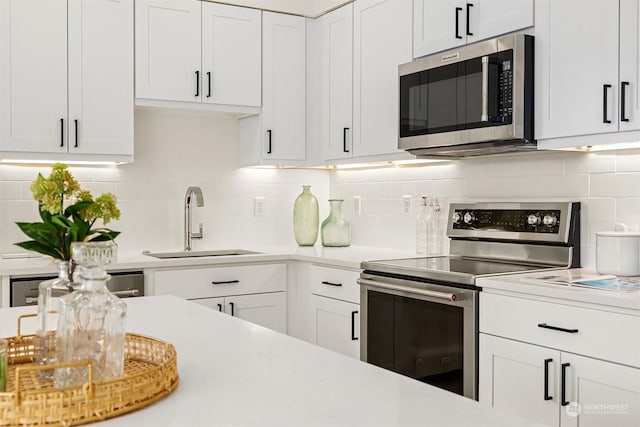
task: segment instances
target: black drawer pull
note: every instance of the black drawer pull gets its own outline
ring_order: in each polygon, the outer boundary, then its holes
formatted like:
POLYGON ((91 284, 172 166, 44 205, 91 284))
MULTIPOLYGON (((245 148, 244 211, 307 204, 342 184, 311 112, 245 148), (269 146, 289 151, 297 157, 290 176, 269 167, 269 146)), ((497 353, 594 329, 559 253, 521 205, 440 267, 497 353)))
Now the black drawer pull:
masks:
POLYGON ((322 281, 321 283, 327 285, 339 287, 343 286, 342 285, 342 283, 334 283, 326 281, 322 281))
POLYGON ((625 81, 621 82, 621 121, 625 122, 629 122, 629 118, 627 117, 626 116, 626 87, 630 85, 630 83, 625 81))
POLYGON ((570 366, 570 363, 563 363, 561 366, 561 406, 565 406, 569 405, 570 402, 566 400, 566 368, 570 366))
POLYGON ((568 333, 577 333, 580 331, 577 329, 570 329, 549 325, 545 323, 541 323, 537 325, 537 326, 541 328, 549 329, 568 333))
POLYGON ((608 124, 613 123, 608 118, 608 91, 612 86, 609 84, 604 84, 603 87, 603 123, 608 124))
POLYGON ((347 149, 347 133, 349 129, 348 127, 344 127, 343 130, 343 152, 347 153, 351 152, 347 149))
POLYGON ((355 315, 358 314, 358 311, 352 311, 351 314, 351 337, 352 341, 358 340, 358 337, 355 336, 355 315))
POLYGON ((239 280, 232 280, 228 281, 212 281, 211 284, 216 285, 222 284, 226 284, 239 283, 239 280))
POLYGON ((272 130, 268 129, 270 130, 267 130, 268 136, 268 145, 267 154, 272 154, 272 130))
POLYGON ((459 35, 459 14, 463 9, 459 7, 456 7, 455 10, 455 38, 458 39, 462 39, 463 37, 459 35))
POLYGON ((549 380, 548 382, 549 374, 549 364, 554 360, 550 358, 544 360, 544 400, 546 401, 554 399, 549 394, 549 380))
POLYGON ((220 312, 224 311, 223 310, 222 304, 218 303, 217 305, 219 309, 220 312))
POLYGON ((473 4, 467 3, 466 6, 466 35, 471 36, 473 36, 473 33, 470 32, 470 8, 473 7, 473 4))
POLYGON ((61 127, 60 136, 60 147, 63 147, 64 145, 64 120, 62 117, 60 120, 60 129, 61 127))
POLYGON ((229 302, 229 303, 231 310, 231 316, 235 316, 235 303, 233 302, 229 302))

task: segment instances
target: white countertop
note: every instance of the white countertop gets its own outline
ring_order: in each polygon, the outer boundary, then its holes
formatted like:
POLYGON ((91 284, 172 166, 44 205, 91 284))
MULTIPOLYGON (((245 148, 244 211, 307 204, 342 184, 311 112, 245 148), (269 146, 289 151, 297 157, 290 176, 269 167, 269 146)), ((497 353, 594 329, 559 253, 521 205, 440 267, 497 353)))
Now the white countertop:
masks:
MULTIPOLYGON (((126 300, 129 307, 127 330, 155 337, 173 343, 177 350, 180 384, 172 394, 144 409, 96 424, 109 427, 180 426, 327 426, 531 426, 535 424, 525 420, 502 414, 477 402, 287 336, 262 327, 173 296, 158 296, 126 300)), ((32 312, 34 308, 22 307, 0 310, 0 336, 15 335, 15 317, 26 312, 32 312)))
MULTIPOLYGON (((138 253, 122 253, 118 255, 118 262, 110 266, 108 270, 164 268, 222 264, 285 261, 303 261, 329 265, 338 267, 359 269, 362 261, 385 259, 417 257, 416 252, 361 246, 352 246, 341 248, 332 248, 319 246, 307 247, 294 246, 262 247, 244 247, 206 248, 207 250, 228 249, 242 249, 260 252, 259 254, 165 259, 159 259, 138 253)), ((16 276, 53 274, 57 271, 54 261, 48 257, 39 257, 35 258, 0 259, 0 276, 16 276)))
MULTIPOLYGON (((532 273, 513 274, 483 278, 479 279, 477 283, 486 292, 496 291, 501 292, 522 294, 556 299, 558 303, 580 303, 615 308, 640 310, 640 291, 624 292, 601 290, 584 287, 526 281, 526 277, 532 273)), ((582 268, 569 270, 570 272, 588 275, 597 275, 597 271, 582 268)))

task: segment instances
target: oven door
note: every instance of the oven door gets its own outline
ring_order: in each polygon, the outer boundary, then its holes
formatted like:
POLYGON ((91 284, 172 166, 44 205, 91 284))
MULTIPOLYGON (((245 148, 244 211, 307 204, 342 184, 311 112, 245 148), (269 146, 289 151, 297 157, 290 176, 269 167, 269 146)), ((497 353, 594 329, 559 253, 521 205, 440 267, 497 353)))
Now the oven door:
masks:
POLYGON ((361 287, 361 360, 473 399, 477 399, 477 290, 473 290, 363 273, 358 281, 361 287))

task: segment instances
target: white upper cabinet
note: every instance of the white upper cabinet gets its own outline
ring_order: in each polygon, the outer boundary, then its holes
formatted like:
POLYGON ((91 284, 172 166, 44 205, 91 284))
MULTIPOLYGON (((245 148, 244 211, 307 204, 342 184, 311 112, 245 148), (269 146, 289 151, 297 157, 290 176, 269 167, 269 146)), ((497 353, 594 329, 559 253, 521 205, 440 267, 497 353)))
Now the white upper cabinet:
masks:
MULTIPOLYGON (((191 104, 174 105, 188 108, 203 104, 219 105, 254 107, 246 112, 256 112, 261 102, 261 14, 259 10, 193 0, 136 0, 136 97, 139 105, 147 105, 149 100, 187 102, 191 104)), ((243 112, 237 108, 229 108, 233 112, 243 112)))
POLYGON ((197 0, 135 0, 136 12, 136 97, 149 99, 199 102, 202 91, 200 86, 201 46, 201 2, 197 0))
POLYGON ((534 22, 533 0, 474 0, 468 1, 452 0, 413 0, 414 14, 414 24, 413 57, 415 58, 469 43, 493 37, 520 29, 532 26, 534 22))
POLYGON ((89 2, 77 0, 12 0, 0 2, 0 77, 0 113, 1 121, 0 146, 4 156, 25 159, 90 159, 95 155, 115 156, 113 160, 128 160, 133 153, 133 0, 96 0, 89 2))
POLYGON ((640 2, 636 0, 620 0, 620 52, 619 65, 621 104, 619 129, 623 131, 640 130, 640 68, 639 64, 640 58, 640 2))
POLYGON ((202 77, 203 87, 202 100, 207 103, 243 105, 260 107, 261 101, 261 11, 254 9, 233 7, 221 4, 203 2, 202 7, 202 77))
POLYGON ((353 148, 354 156, 363 156, 386 155, 400 153, 397 148, 398 130, 398 65, 412 60, 412 3, 405 0, 358 0, 354 2, 353 111, 353 148))
POLYGON ((348 4, 323 16, 318 19, 320 44, 319 49, 321 72, 321 117, 320 140, 323 145, 324 151, 323 156, 325 160, 353 157, 352 141, 353 131, 352 119, 353 105, 352 101, 353 91, 353 4, 348 4))

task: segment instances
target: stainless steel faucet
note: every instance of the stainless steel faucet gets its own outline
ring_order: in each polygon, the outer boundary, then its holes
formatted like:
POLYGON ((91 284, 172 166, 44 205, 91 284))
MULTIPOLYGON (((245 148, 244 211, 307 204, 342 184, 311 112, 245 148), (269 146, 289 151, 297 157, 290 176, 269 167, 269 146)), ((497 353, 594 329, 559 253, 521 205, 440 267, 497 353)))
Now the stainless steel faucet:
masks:
POLYGON ((192 239, 203 239, 203 224, 199 222, 199 233, 192 233, 192 220, 191 207, 192 197, 195 196, 197 205, 199 207, 203 207, 204 203, 202 191, 198 186, 191 186, 186 190, 184 209, 185 209, 184 218, 184 251, 191 251, 192 249, 191 245, 192 239))

